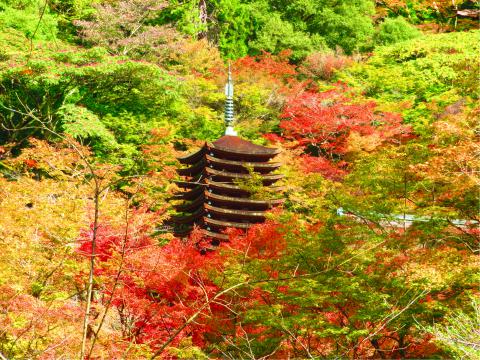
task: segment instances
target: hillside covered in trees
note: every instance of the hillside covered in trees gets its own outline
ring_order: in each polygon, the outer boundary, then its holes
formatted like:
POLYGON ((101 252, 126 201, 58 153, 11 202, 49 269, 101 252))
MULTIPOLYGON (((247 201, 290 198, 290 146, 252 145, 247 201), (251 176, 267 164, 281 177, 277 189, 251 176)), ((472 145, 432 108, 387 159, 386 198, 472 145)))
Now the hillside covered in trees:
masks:
MULTIPOLYGON (((479 226, 479 29, 480 6, 477 1, 382 0, 0 0, 0 359, 321 359, 480 358, 479 226), (235 128, 241 137, 256 144, 279 148, 284 204, 270 212, 266 221, 247 230, 227 229, 229 239, 214 248, 197 228, 186 238, 176 238, 165 225, 174 213, 178 158, 223 135, 227 62, 231 66, 235 89, 235 128)), ((253 191, 265 190, 253 181, 243 184, 253 191)))

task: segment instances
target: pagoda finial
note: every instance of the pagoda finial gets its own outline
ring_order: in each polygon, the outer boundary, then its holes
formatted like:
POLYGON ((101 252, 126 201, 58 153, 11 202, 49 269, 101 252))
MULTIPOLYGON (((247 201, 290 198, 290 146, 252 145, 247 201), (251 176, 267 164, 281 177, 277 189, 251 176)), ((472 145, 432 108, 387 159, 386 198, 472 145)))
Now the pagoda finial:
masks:
POLYGON ((237 132, 235 131, 233 126, 234 116, 234 112, 233 95, 234 91, 231 70, 230 61, 228 67, 228 78, 227 83, 225 87, 226 102, 225 103, 225 124, 226 126, 225 135, 237 136, 237 132))

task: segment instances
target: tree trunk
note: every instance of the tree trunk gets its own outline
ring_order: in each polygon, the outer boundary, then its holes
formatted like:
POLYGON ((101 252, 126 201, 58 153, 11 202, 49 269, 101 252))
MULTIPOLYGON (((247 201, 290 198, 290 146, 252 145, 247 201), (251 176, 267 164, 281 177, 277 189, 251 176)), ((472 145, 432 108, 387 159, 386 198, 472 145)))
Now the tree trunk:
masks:
POLYGON ((207 9, 207 5, 205 0, 200 0, 198 5, 199 11, 199 18, 201 26, 201 30, 198 32, 197 37, 199 41, 207 36, 207 20, 208 16, 207 9))

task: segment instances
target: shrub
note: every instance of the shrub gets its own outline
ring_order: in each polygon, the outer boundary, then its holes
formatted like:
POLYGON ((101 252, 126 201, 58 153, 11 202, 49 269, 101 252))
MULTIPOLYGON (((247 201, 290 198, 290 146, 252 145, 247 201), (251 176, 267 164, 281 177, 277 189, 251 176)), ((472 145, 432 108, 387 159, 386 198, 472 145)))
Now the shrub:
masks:
POLYGON ((396 18, 388 18, 380 25, 375 37, 375 43, 384 45, 391 44, 398 42, 415 38, 421 35, 420 31, 416 29, 413 25, 409 24, 403 17, 398 17, 396 18))
POLYGON ((280 14, 276 13, 271 15, 266 21, 262 28, 258 32, 255 40, 249 42, 250 52, 258 54, 263 50, 275 54, 277 54, 285 49, 289 49, 293 50, 291 58, 294 62, 306 57, 312 50, 326 49, 327 47, 324 39, 318 35, 310 35, 301 31, 296 31, 291 23, 282 20, 280 14))
POLYGON ((325 53, 311 53, 305 60, 302 65, 299 69, 300 72, 308 76, 324 80, 330 80, 333 76, 337 70, 340 70, 352 64, 351 58, 344 56, 325 53))

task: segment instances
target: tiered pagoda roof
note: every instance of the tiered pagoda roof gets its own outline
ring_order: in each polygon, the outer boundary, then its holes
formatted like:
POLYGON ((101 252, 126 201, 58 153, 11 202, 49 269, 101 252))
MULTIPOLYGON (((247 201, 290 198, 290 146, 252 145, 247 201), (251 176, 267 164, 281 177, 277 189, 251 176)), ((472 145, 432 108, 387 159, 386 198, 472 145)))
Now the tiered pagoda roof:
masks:
POLYGON ((179 214, 172 218, 176 236, 186 236, 192 230, 194 225, 200 226, 205 235, 212 239, 212 245, 218 245, 221 240, 228 240, 228 236, 223 234, 223 230, 229 227, 247 229, 254 224, 265 221, 265 213, 270 209, 283 203, 283 199, 252 199, 252 190, 242 184, 252 179, 253 176, 272 191, 278 193, 282 188, 274 184, 284 176, 275 172, 281 165, 271 160, 281 151, 273 148, 257 145, 238 137, 233 127, 233 86, 230 70, 226 91, 225 119, 226 125, 225 135, 214 142, 207 142, 197 151, 177 159, 186 166, 177 170, 178 174, 184 178, 180 181, 176 181, 177 186, 183 190, 173 197, 177 200, 183 201, 174 207, 179 214))
POLYGON ((219 240, 226 240, 229 238, 221 232, 228 227, 247 229, 253 224, 265 221, 265 212, 273 207, 282 203, 283 199, 252 199, 249 190, 237 183, 248 180, 252 176, 249 171, 253 170, 258 173, 264 186, 267 186, 274 190, 279 190, 273 184, 282 178, 281 174, 272 173, 280 167, 279 163, 271 161, 280 151, 276 149, 257 145, 236 136, 226 135, 211 143, 205 143, 198 151, 177 159, 183 164, 188 166, 177 170, 180 175, 185 176, 184 180, 176 182, 179 187, 186 190, 179 193, 174 197, 185 201, 175 207, 177 211, 184 214, 172 218, 176 225, 176 235, 185 235, 191 230, 194 224, 199 225, 204 231, 207 236, 219 240))

